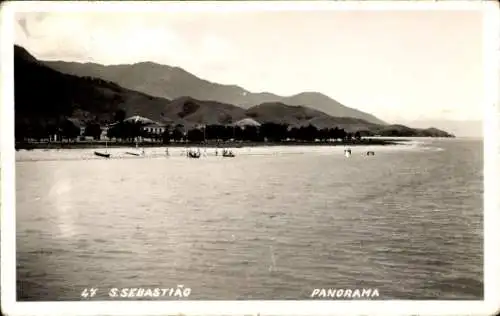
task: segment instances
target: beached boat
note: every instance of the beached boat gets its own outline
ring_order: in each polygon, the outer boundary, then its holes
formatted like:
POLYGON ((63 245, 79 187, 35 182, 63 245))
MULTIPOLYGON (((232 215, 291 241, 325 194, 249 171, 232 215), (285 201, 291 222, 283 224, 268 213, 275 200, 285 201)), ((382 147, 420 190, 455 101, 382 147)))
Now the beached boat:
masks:
POLYGON ((234 153, 233 152, 228 150, 224 150, 222 154, 223 157, 235 157, 234 153))
POLYGON ((97 156, 106 158, 110 158, 110 154, 108 153, 103 153, 95 151, 94 154, 97 156))
POLYGON ((194 159, 200 158, 201 154, 200 152, 189 151, 188 154, 188 158, 196 158, 194 159))
POLYGON ((136 151, 132 152, 132 151, 125 152, 126 155, 137 156, 145 156, 145 152, 143 147, 141 152, 139 152, 139 144, 137 138, 136 141, 135 145, 136 151))
POLYGON ((140 154, 139 153, 129 152, 125 152, 125 154, 135 156, 140 156, 140 154))
POLYGON ((106 149, 104 153, 103 153, 96 151, 93 153, 97 156, 106 158, 110 158, 110 154, 107 151, 107 140, 106 142, 106 149))

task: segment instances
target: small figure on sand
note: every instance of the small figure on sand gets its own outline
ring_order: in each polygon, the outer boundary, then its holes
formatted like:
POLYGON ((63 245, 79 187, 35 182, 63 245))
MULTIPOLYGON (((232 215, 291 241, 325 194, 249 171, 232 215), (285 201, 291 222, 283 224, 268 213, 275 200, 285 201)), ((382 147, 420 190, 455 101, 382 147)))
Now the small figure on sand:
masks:
POLYGON ((166 148, 166 156, 169 157, 170 155, 169 154, 169 150, 170 149, 166 148))

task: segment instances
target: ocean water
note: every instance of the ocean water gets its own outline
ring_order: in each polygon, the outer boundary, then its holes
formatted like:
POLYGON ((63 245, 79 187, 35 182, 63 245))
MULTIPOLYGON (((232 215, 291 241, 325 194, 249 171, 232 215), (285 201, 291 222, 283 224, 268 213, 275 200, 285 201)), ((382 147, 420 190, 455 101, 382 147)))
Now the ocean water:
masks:
POLYGON ((16 153, 17 233, 17 300, 81 300, 80 293, 86 287, 100 288, 95 299, 108 300, 108 289, 130 287, 171 288, 181 284, 191 289, 190 299, 212 300, 271 299, 308 299, 315 288, 378 289, 380 299, 483 299, 483 209, 482 202, 483 164, 482 141, 457 139, 422 139, 405 145, 378 147, 353 147, 353 156, 345 159, 342 147, 260 147, 235 149, 236 158, 216 157, 212 148, 200 159, 187 159, 180 148, 170 148, 170 157, 166 157, 164 148, 147 148, 145 158, 125 157, 128 149, 110 148, 113 160, 94 157, 92 149, 20 151, 16 153), (375 150, 376 156, 363 155, 368 150, 375 150))

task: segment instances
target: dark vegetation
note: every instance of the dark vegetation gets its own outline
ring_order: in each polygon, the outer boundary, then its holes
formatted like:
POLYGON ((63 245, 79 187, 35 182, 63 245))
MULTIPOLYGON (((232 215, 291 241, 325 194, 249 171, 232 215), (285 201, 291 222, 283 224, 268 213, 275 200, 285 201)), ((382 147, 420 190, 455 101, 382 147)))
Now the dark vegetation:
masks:
MULTIPOLYGON (((167 125, 163 133, 151 133, 144 130, 142 124, 126 122, 122 120, 115 123, 108 128, 107 137, 116 141, 129 142, 139 138, 144 138, 165 143, 184 141, 194 142, 213 141, 223 142, 232 141, 262 142, 305 141, 333 141, 357 139, 361 139, 361 133, 347 133, 344 129, 332 128, 318 129, 312 125, 296 127, 290 127, 289 125, 270 122, 257 126, 244 126, 212 124, 188 129, 182 125, 167 125)), ((47 141, 56 135, 56 139, 70 141, 76 141, 81 136, 90 137, 94 140, 100 140, 102 129, 98 123, 92 122, 85 127, 82 136, 80 127, 76 126, 75 120, 66 119, 55 123, 51 123, 43 125, 16 125, 16 139, 21 140, 31 139, 38 141, 47 141)))
POLYGON ((114 121, 113 114, 122 109, 128 112, 145 111, 158 116, 170 100, 153 97, 134 91, 123 88, 114 83, 97 78, 79 77, 63 74, 48 67, 34 58, 23 48, 16 46, 14 53, 14 85, 15 123, 22 126, 29 125, 36 129, 41 125, 59 125, 69 117, 73 117, 86 122, 94 122, 104 124, 114 121))

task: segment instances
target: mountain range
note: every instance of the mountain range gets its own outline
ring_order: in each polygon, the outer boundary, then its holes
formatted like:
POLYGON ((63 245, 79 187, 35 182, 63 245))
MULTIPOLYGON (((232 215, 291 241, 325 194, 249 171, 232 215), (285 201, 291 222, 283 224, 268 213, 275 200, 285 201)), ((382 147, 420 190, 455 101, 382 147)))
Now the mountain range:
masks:
POLYGON ((307 92, 284 98, 271 93, 252 93, 237 86, 216 84, 199 78, 180 68, 146 62, 129 65, 106 66, 90 63, 58 62, 38 60, 22 47, 14 45, 14 80, 16 121, 48 120, 60 116, 73 117, 86 121, 110 122, 118 109, 126 110, 127 116, 140 115, 158 121, 185 125, 198 124, 225 124, 249 117, 261 122, 278 122, 296 126, 312 124, 319 128, 340 127, 349 132, 366 131, 376 134, 396 136, 425 136, 447 137, 452 135, 436 129, 413 129, 399 125, 389 125, 372 115, 345 106, 321 93, 307 92))
POLYGON ((115 65, 105 66, 93 63, 83 63, 52 61, 45 61, 46 65, 63 73, 79 76, 89 76, 114 82, 125 88, 145 93, 154 96, 169 99, 173 99, 186 96, 201 100, 210 100, 235 105, 245 109, 263 103, 275 102, 289 105, 308 106, 332 116, 339 117, 350 117, 359 118, 374 123, 384 125, 386 123, 372 115, 347 107, 323 94, 315 92, 305 92, 288 97, 284 97, 269 93, 253 93, 235 85, 224 85, 215 83, 199 78, 183 69, 149 62, 144 62, 128 65, 115 65))

